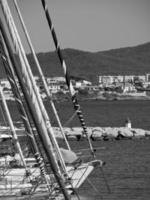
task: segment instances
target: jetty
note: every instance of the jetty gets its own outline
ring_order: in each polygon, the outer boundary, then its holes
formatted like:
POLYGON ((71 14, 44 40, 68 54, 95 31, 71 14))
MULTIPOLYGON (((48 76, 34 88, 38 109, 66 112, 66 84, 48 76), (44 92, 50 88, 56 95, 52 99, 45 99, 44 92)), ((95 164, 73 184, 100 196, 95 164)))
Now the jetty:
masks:
MULTIPOLYGON (((118 127, 87 127, 89 136, 92 140, 101 140, 118 139, 132 139, 137 138, 150 137, 150 130, 146 130, 138 128, 119 127, 118 127)), ((76 127, 68 128, 70 127, 65 127, 64 130, 65 133, 69 140, 70 139, 77 139, 77 138, 80 134, 82 138, 82 130, 80 127, 76 127)), ((54 127, 56 136, 58 138, 62 138, 58 127, 54 127)))

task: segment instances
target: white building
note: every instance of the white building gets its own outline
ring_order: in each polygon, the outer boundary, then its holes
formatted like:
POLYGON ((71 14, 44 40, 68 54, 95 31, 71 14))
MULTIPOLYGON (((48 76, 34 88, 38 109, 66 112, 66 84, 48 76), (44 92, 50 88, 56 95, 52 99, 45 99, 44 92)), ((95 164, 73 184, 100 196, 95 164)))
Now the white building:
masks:
POLYGON ((51 93, 56 93, 60 91, 61 89, 60 85, 58 84, 53 84, 55 83, 51 84, 48 86, 48 87, 51 93))
POLYGON ((65 78, 63 77, 50 77, 46 78, 48 84, 59 83, 64 83, 65 82, 65 78))
POLYGON ((92 85, 92 83, 88 81, 84 80, 80 81, 76 81, 75 84, 75 88, 79 88, 88 86, 92 85))
POLYGON ((56 93, 60 91, 61 90, 61 86, 64 84, 65 84, 65 78, 63 77, 47 77, 46 79, 48 86, 49 89, 51 93, 56 93))
POLYGON ((146 76, 144 75, 139 75, 138 77, 140 81, 145 82, 146 82, 146 76))
POLYGON ((104 75, 105 76, 99 76, 99 84, 102 85, 100 84, 107 85, 111 85, 115 83, 120 83, 124 82, 124 76, 118 75, 113 76, 109 75, 108 76, 104 75))
POLYGON ((126 83, 125 83, 123 87, 123 92, 125 93, 136 92, 136 90, 135 86, 132 85, 134 84, 126 83))
POLYGON ((99 76, 99 84, 107 84, 105 85, 109 84, 112 84, 113 82, 113 76, 99 76))
POLYGON ((113 82, 116 83, 123 83, 124 81, 124 76, 119 75, 117 76, 113 76, 113 82))

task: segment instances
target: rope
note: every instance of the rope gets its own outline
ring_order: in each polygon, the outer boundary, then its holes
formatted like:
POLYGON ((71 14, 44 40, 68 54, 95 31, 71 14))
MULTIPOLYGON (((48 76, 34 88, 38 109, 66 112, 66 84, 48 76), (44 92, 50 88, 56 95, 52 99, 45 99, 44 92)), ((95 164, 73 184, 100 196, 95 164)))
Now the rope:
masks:
POLYGON ((57 39, 56 33, 54 29, 50 15, 48 9, 48 7, 45 0, 41 0, 46 17, 48 23, 52 36, 59 59, 61 65, 63 69, 67 85, 69 89, 71 96, 74 107, 75 110, 77 114, 80 121, 81 125, 83 129, 83 131, 87 138, 89 143, 92 155, 94 156, 94 152, 93 149, 92 144, 88 135, 87 129, 83 116, 81 109, 76 97, 76 93, 71 82, 71 81, 66 65, 65 61, 62 55, 58 40, 57 39))
POLYGON ((102 174, 104 181, 108 191, 108 193, 111 193, 111 190, 107 180, 103 169, 101 165, 100 166, 100 170, 102 174))
MULTIPOLYGON (((87 137, 91 152, 93 158, 96 158, 95 152, 93 148, 92 144, 88 135, 87 129, 80 106, 76 97, 76 93, 71 82, 71 80, 68 72, 67 69, 65 61, 62 55, 62 53, 59 44, 54 27, 54 26, 51 19, 49 12, 48 7, 46 3, 46 0, 41 0, 42 4, 45 14, 47 20, 51 33, 53 39, 60 63, 63 69, 66 80, 66 82, 70 92, 75 111, 76 111, 82 127, 83 129, 83 131, 86 136, 87 137)), ((105 177, 103 175, 105 182, 107 182, 105 177)), ((108 186, 108 182, 106 185, 108 186)))
POLYGON ((76 112, 74 112, 74 113, 69 119, 63 126, 65 127, 66 126, 73 120, 76 115, 76 112))

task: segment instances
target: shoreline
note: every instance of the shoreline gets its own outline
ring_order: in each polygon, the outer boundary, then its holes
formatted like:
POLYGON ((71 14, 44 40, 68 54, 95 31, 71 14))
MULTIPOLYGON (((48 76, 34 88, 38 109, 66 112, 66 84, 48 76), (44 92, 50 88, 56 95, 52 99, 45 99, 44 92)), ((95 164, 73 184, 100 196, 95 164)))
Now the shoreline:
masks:
MULTIPOLYGON (((134 94, 126 94, 110 93, 104 93, 106 94, 88 95, 80 95, 78 94, 77 96, 78 100, 82 101, 95 100, 109 101, 113 101, 118 100, 116 101, 129 100, 150 100, 150 96, 148 95, 143 95, 137 94, 139 95, 132 93, 134 94)), ((67 95, 63 95, 65 96, 61 96, 61 100, 58 95, 57 97, 55 96, 54 95, 53 100, 59 102, 59 101, 61 102, 65 102, 70 100, 67 95)), ((12 97, 6 95, 6 100, 12 102, 10 101, 15 101, 15 99, 16 98, 12 97)), ((45 95, 41 98, 45 101, 47 101, 47 99, 45 95)))

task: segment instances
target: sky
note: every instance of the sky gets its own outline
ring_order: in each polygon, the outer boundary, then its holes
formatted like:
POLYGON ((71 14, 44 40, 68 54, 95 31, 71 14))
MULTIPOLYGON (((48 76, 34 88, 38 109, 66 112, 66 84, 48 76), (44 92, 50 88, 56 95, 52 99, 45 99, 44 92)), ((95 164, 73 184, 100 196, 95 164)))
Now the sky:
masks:
MULTIPOLYGON (((93 52, 101 51, 130 46, 135 46, 150 41, 150 0, 47 0, 48 7, 56 33, 61 49, 70 48, 93 52)), ((51 36, 40 0, 17 0, 18 4, 20 8, 22 15, 36 52, 46 52, 55 50, 54 44, 51 36)), ((9 5, 26 51, 28 54, 30 51, 20 26, 20 24, 15 10, 13 4, 13 0, 8 0, 9 5)), ((2 18, 2 10, 0 10, 0 15, 2 18)))

